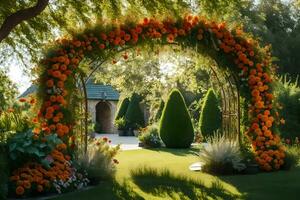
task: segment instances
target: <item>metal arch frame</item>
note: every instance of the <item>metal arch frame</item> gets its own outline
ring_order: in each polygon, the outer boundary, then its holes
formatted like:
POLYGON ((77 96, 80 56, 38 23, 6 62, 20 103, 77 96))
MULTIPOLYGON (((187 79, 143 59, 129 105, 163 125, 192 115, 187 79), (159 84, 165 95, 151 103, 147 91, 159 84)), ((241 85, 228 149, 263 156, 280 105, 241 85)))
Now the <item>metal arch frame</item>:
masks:
POLYGON ((240 123, 241 110, 240 109, 240 93, 239 88, 238 81, 234 73, 230 72, 231 71, 217 70, 216 71, 215 66, 210 66, 210 69, 217 82, 218 88, 220 91, 222 99, 222 132, 228 137, 234 139, 237 137, 239 142, 241 142, 240 123), (227 84, 222 84, 222 82, 224 82, 227 84))

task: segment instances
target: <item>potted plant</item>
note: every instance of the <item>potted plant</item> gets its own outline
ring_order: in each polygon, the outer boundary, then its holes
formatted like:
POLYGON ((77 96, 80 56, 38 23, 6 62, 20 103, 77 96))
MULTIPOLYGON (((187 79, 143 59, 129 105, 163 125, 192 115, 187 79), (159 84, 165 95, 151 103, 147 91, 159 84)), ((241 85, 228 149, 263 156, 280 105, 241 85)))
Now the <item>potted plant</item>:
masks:
POLYGON ((116 120, 115 121, 115 125, 118 131, 118 135, 121 136, 126 136, 126 122, 124 118, 122 118, 124 117, 120 118, 116 120))

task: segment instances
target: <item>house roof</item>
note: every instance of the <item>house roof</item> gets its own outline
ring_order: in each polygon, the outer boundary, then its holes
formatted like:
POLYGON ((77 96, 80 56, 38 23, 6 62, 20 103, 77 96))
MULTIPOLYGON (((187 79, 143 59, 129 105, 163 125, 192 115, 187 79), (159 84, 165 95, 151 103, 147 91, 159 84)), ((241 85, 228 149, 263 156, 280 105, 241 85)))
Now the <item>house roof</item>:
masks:
MULTIPOLYGON (((110 85, 108 85, 98 84, 92 81, 88 81, 86 85, 88 99, 93 100, 103 100, 118 101, 120 96, 119 92, 110 85)), ((19 96, 19 98, 22 98, 27 96, 37 91, 37 86, 35 85, 31 85, 26 91, 19 96)))

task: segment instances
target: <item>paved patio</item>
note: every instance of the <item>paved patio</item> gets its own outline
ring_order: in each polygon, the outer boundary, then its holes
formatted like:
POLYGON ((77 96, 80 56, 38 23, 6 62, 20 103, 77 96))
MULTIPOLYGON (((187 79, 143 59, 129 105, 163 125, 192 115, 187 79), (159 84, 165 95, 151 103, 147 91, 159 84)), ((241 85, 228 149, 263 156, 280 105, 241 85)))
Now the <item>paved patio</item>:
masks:
POLYGON ((96 138, 106 137, 110 139, 108 140, 111 140, 111 144, 112 146, 116 146, 116 145, 120 144, 121 151, 122 150, 129 150, 142 149, 138 145, 139 142, 137 137, 133 136, 120 136, 117 134, 95 134, 96 138))

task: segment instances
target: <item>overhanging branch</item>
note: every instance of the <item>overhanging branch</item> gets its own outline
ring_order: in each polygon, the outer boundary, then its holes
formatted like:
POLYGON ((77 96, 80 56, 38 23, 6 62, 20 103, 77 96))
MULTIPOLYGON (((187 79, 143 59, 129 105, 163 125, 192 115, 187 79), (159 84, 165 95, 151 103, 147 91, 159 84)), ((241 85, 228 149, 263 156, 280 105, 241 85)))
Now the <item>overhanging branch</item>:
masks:
POLYGON ((21 23, 26 20, 33 18, 38 15, 45 9, 49 2, 49 0, 38 0, 35 6, 21 10, 18 11, 12 14, 5 19, 0 29, 0 42, 7 37, 14 28, 21 23))

